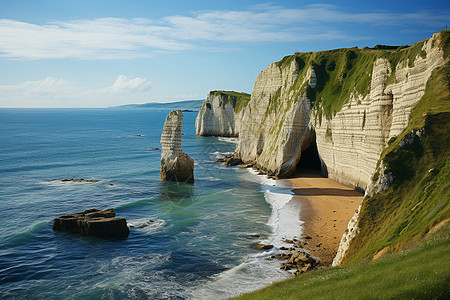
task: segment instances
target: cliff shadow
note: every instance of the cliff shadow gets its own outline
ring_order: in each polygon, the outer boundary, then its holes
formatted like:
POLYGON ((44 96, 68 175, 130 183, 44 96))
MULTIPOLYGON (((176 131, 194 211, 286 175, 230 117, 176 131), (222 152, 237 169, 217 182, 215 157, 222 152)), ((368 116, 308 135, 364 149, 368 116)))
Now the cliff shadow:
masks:
POLYGON ((344 189, 334 188, 299 188, 291 190, 296 194, 294 195, 309 196, 337 196, 356 197, 360 197, 364 195, 360 192, 355 190, 344 189))
POLYGON ((309 145, 304 145, 306 146, 304 150, 301 150, 301 155, 299 161, 296 166, 295 175, 302 175, 322 177, 326 174, 326 166, 322 162, 319 155, 316 142, 316 137, 315 132, 313 132, 311 141, 310 141, 309 145))

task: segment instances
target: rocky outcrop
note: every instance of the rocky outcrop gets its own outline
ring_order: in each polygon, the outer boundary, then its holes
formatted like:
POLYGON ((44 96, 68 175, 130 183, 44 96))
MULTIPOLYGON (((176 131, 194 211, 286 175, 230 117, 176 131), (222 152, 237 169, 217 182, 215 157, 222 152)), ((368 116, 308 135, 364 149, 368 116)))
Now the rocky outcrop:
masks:
MULTIPOLYGON (((373 179, 369 184, 366 190, 366 196, 370 197, 374 195, 382 192, 394 184, 394 176, 393 172, 386 167, 383 160, 381 160, 380 165, 372 178, 373 179)), ((399 142, 399 149, 407 148, 412 145, 415 141, 420 140, 420 137, 425 133, 423 128, 419 130, 414 130, 405 135, 399 142)))
POLYGON ((332 263, 333 266, 337 266, 340 265, 350 245, 351 240, 359 233, 359 228, 358 223, 359 213, 361 209, 361 204, 358 209, 355 212, 352 218, 349 222, 347 226, 347 228, 345 232, 341 238, 340 244, 336 255, 332 263))
POLYGON ((114 209, 110 209, 102 210, 92 209, 68 215, 63 215, 53 220, 53 230, 77 233, 88 235, 102 236, 106 237, 125 236, 129 235, 129 228, 128 230, 126 219, 115 217, 114 209))
POLYGON ((423 95, 428 78, 434 69, 444 64, 444 52, 441 46, 441 33, 436 33, 433 37, 408 48, 397 50, 340 49, 315 53, 299 53, 272 64, 258 75, 250 99, 241 120, 240 137, 237 153, 244 163, 252 162, 261 170, 268 174, 281 177, 290 175, 295 169, 302 154, 315 140, 322 167, 322 172, 332 179, 349 186, 365 189, 370 182, 381 153, 390 139, 396 136, 407 126, 409 113, 423 95))
POLYGON ((161 169, 160 176, 161 180, 181 182, 194 182, 194 160, 181 150, 181 144, 182 129, 183 117, 183 113, 179 110, 173 110, 166 118, 161 138, 161 169))
POLYGON ((206 136, 212 136, 235 137, 239 136, 239 130, 243 113, 246 105, 250 99, 250 95, 245 93, 241 93, 221 91, 211 91, 204 102, 197 116, 195 124, 197 135, 206 136))
POLYGON ((294 250, 296 251, 291 251, 287 253, 281 253, 273 255, 270 257, 278 260, 282 260, 287 261, 281 264, 281 269, 286 271, 295 270, 293 275, 296 276, 305 272, 313 270, 321 266, 320 260, 313 257, 308 253, 304 251, 300 250, 294 250))

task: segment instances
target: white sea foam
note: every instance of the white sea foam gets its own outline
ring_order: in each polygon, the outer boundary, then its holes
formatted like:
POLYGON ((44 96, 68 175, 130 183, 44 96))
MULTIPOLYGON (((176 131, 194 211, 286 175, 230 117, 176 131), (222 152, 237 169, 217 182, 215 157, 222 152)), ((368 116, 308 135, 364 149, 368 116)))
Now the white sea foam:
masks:
POLYGON ((206 284, 202 285, 193 291, 189 298, 196 299, 225 299, 262 288, 274 282, 289 278, 292 276, 288 272, 280 270, 280 262, 277 260, 271 260, 254 256, 245 258, 243 262, 237 266, 219 274, 206 284))
POLYGON ((224 156, 234 153, 232 152, 221 152, 218 151, 210 153, 212 155, 217 159, 217 158, 221 158, 226 157, 224 156))
POLYGON ((132 228, 136 230, 147 232, 154 232, 160 229, 166 225, 166 221, 159 219, 152 220, 152 219, 143 218, 141 219, 132 219, 127 221, 127 225, 132 228))
POLYGON ((301 222, 299 218, 300 210, 299 205, 291 201, 293 193, 290 188, 283 186, 282 182, 268 178, 264 175, 260 175, 252 169, 248 169, 253 176, 245 179, 252 179, 261 184, 260 188, 264 193, 266 201, 270 204, 272 211, 267 224, 273 228, 272 233, 267 239, 259 242, 275 245, 271 251, 265 251, 245 257, 242 263, 235 267, 221 273, 214 277, 212 281, 200 286, 193 291, 192 298, 197 299, 224 299, 262 288, 274 282, 282 280, 293 276, 286 271, 280 270, 280 261, 268 258, 278 252, 281 246, 286 245, 282 240, 297 238, 302 234, 301 222))
POLYGON ((257 176, 257 177, 261 184, 261 189, 264 193, 266 201, 270 204, 272 211, 268 223, 273 229, 273 234, 270 236, 268 241, 263 241, 273 245, 278 248, 284 244, 282 240, 297 238, 301 236, 302 231, 300 217, 300 206, 292 200, 293 193, 291 189, 282 185, 280 181, 268 178, 264 175, 256 175, 258 173, 255 170, 249 169, 251 173, 257 176))
POLYGON ((239 139, 238 138, 222 137, 218 137, 218 138, 220 141, 232 143, 237 144, 239 143, 239 139))

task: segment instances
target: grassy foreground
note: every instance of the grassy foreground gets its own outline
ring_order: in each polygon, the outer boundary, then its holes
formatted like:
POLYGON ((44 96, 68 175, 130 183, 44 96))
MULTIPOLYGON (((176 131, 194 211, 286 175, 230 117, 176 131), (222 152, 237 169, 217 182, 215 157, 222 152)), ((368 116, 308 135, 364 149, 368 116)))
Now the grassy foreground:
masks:
POLYGON ((449 230, 448 226, 444 231, 423 243, 413 250, 402 253, 393 254, 372 262, 362 262, 350 264, 344 267, 328 268, 305 273, 295 278, 276 283, 256 292, 244 295, 237 299, 380 299, 450 299, 450 251, 449 230))

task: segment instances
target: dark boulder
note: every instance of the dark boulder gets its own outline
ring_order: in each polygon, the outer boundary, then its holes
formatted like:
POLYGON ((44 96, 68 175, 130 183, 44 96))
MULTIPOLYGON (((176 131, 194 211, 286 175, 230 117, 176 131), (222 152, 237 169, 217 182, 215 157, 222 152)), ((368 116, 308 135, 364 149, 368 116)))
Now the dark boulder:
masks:
POLYGON ((92 209, 68 215, 63 215, 54 219, 53 222, 53 230, 77 233, 88 235, 102 236, 106 237, 123 236, 127 236, 129 233, 129 229, 127 225, 126 219, 115 217, 114 209, 110 209, 102 210, 92 209))
POLYGON ((236 157, 231 157, 229 158, 228 158, 226 162, 225 161, 224 165, 229 166, 234 166, 242 164, 242 160, 240 158, 236 157))

